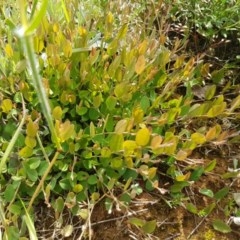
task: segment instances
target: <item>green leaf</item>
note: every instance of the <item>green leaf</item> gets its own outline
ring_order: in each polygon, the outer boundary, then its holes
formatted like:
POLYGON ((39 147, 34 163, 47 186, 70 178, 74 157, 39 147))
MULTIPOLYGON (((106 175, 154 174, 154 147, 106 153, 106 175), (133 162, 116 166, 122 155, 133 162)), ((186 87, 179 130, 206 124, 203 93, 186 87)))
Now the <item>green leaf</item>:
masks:
POLYGON ((216 89, 216 85, 210 85, 212 86, 207 86, 206 90, 205 95, 206 100, 209 100, 213 98, 215 94, 216 89))
POLYGON ((98 120, 98 119, 100 115, 98 111, 94 108, 90 108, 88 113, 90 120, 95 121, 93 120, 98 120))
POLYGON ((150 101, 148 97, 147 96, 144 96, 141 98, 140 105, 141 108, 145 113, 147 110, 150 106, 150 101))
POLYGON ((113 158, 111 161, 111 167, 114 169, 120 169, 122 167, 123 163, 123 159, 119 158, 121 157, 115 157, 117 158, 113 158))
POLYGON ((93 97, 93 105, 95 108, 99 108, 101 104, 103 99, 101 94, 97 94, 99 95, 93 97))
POLYGON ((24 168, 27 174, 27 176, 29 179, 30 180, 33 182, 36 182, 38 178, 38 173, 35 169, 31 169, 28 165, 27 162, 25 165, 24 163, 24 168))
POLYGON ((10 184, 9 186, 8 184, 4 192, 4 197, 7 202, 11 202, 13 200, 16 190, 14 186, 10 184))
POLYGON ((110 137, 110 141, 109 146, 111 151, 113 152, 117 152, 123 150, 123 145, 124 139, 122 134, 114 134, 110 137))
POLYGON ((131 196, 127 193, 123 193, 125 194, 122 194, 119 200, 123 202, 124 202, 125 205, 129 205, 131 201, 131 196))
POLYGON ((76 113, 81 116, 86 114, 88 110, 88 108, 83 106, 76 106, 76 113))
POLYGON ((59 183, 60 187, 65 190, 70 190, 71 188, 71 184, 69 179, 67 178, 65 178, 59 181, 59 183))
POLYGON ((215 193, 214 197, 216 200, 220 200, 224 198, 229 192, 230 188, 229 187, 225 187, 221 189, 216 193, 215 193))
POLYGON ((97 184, 98 180, 97 176, 95 175, 90 175, 87 181, 89 183, 87 184, 93 185, 97 184))
POLYGON ((133 225, 140 227, 142 227, 145 223, 146 221, 139 218, 133 217, 129 219, 128 222, 133 225))
POLYGON ((204 212, 204 216, 209 215, 213 210, 216 206, 216 203, 214 202, 210 204, 202 210, 200 210, 204 212))
POLYGON ((217 219, 213 221, 213 228, 217 231, 224 233, 228 233, 232 231, 232 230, 229 225, 228 225, 224 222, 221 220, 217 219))
POLYGON ((55 202, 54 204, 54 208, 56 212, 61 213, 63 211, 64 207, 64 201, 62 197, 58 197, 55 202))
POLYGON ((30 169, 34 169, 38 168, 41 162, 40 158, 38 157, 34 158, 32 158, 27 161, 27 163, 30 169))
POLYGON ((211 74, 213 82, 217 84, 220 83, 223 78, 224 78, 225 70, 226 69, 222 68, 219 70, 214 70, 211 74))
POLYGON ((47 169, 49 164, 47 164, 49 163, 45 161, 41 161, 39 166, 38 169, 38 174, 39 176, 43 176, 43 175, 47 169))
POLYGON ((142 227, 142 231, 143 229, 144 233, 149 234, 153 233, 155 231, 157 224, 156 220, 151 220, 153 221, 147 221, 142 227))
POLYGON ((190 212, 194 214, 197 214, 198 213, 198 209, 197 208, 194 204, 190 203, 187 203, 186 205, 186 209, 190 212))
POLYGON ((115 109, 117 102, 116 98, 113 96, 109 96, 106 100, 106 104, 107 108, 111 111, 115 109))
POLYGON ((15 203, 10 205, 9 205, 7 209, 10 210, 8 211, 15 215, 20 215, 21 214, 21 210, 22 208, 20 204, 15 203))
POLYGON ((88 173, 83 171, 79 171, 77 174, 77 180, 80 181, 84 181, 88 179, 89 178, 89 174, 88 173))
POLYGON ((212 160, 204 169, 205 174, 206 172, 210 172, 215 168, 216 164, 216 159, 212 160))
POLYGON ((182 181, 184 182, 177 182, 170 187, 170 191, 173 193, 177 193, 182 191, 183 188, 190 185, 190 183, 185 181, 186 182, 182 181))
POLYGON ((200 189, 199 192, 200 193, 211 198, 213 198, 214 194, 212 191, 213 190, 207 189, 200 189))
POLYGON ((6 229, 6 231, 4 233, 3 239, 10 240, 10 239, 12 240, 16 240, 20 239, 20 232, 18 228, 14 226, 8 226, 6 229))
POLYGON ((197 167, 192 173, 190 177, 190 180, 193 181, 198 181, 200 177, 201 177, 204 172, 204 168, 200 166, 201 167, 197 167))

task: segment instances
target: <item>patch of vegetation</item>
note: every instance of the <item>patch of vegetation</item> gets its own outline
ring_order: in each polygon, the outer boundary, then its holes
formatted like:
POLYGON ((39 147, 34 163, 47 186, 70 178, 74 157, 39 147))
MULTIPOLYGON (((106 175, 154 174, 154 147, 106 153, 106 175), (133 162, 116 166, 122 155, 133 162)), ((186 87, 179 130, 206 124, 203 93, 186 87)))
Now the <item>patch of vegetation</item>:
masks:
MULTIPOLYGON (((213 152, 224 155, 235 153, 233 148, 239 144, 239 128, 238 124, 240 103, 238 79, 231 78, 236 68, 233 63, 230 68, 226 61, 220 68, 212 68, 211 62, 198 55, 194 55, 187 43, 191 36, 190 31, 181 32, 181 39, 176 28, 172 37, 164 24, 176 25, 176 21, 190 29, 194 28, 209 41, 220 36, 233 38, 239 29, 238 7, 223 0, 219 6, 211 1, 211 7, 207 2, 177 1, 168 7, 167 3, 150 1, 151 3, 128 1, 123 4, 105 1, 36 1, 29 3, 20 0, 17 8, 12 8, 13 2, 2 4, 0 24, 1 34, 1 51, 0 114, 1 118, 0 135, 0 190, 0 217, 2 224, 0 235, 3 239, 25 239, 27 225, 30 239, 38 239, 34 226, 36 207, 45 204, 51 208, 57 221, 61 222, 64 211, 68 210, 72 215, 90 222, 92 207, 104 200, 108 213, 116 209, 128 212, 131 202, 145 191, 158 193, 170 208, 180 204, 191 213, 203 218, 208 217, 215 208, 224 204, 224 216, 228 218, 233 214, 237 217, 238 209, 228 202, 232 186, 227 184, 216 191, 207 187, 201 187, 198 193, 210 200, 210 204, 201 209, 187 192, 204 177, 210 177, 217 165, 219 156, 208 158, 206 153, 213 152), (222 146, 228 146, 229 153, 220 150, 222 146), (196 153, 201 153, 203 157, 194 157, 196 153), (192 7, 198 11, 185 11, 192 7)), ((157 228, 156 220, 144 220, 133 216, 128 222, 145 234, 152 234, 157 228)), ((215 219, 212 226, 215 230, 227 233, 233 231, 223 219, 215 219)), ((239 172, 238 163, 235 158, 232 171, 221 173, 224 179, 235 179, 239 172)), ((72 235, 75 230, 72 223, 62 227, 61 235, 67 237, 72 235)), ((85 233, 83 229, 79 236, 83 238, 85 233)), ((215 234, 209 230, 209 235, 215 234)))

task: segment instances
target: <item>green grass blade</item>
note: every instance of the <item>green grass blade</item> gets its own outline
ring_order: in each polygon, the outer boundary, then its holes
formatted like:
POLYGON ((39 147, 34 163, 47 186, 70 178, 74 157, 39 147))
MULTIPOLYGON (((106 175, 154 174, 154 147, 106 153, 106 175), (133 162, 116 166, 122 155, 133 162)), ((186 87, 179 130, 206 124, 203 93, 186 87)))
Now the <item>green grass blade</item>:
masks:
POLYGON ((69 24, 70 21, 69 14, 68 14, 66 6, 64 0, 61 1, 64 14, 66 19, 69 24))
POLYGON ((31 34, 40 24, 47 10, 48 2, 48 0, 43 0, 39 11, 36 14, 27 26, 25 30, 25 34, 31 34))
POLYGON ((38 239, 35 227, 33 221, 30 216, 22 200, 20 199, 21 202, 26 213, 23 217, 23 221, 24 221, 27 227, 29 232, 30 240, 38 240, 38 239))

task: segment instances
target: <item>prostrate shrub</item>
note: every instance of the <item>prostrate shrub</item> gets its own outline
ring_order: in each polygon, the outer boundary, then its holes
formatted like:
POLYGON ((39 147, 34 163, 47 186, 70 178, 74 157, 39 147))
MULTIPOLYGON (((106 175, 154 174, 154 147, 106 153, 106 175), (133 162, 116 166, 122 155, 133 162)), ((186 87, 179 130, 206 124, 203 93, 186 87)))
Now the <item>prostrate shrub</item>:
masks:
MULTIPOLYGON (((217 91, 218 85, 224 77, 222 70, 210 71, 208 63, 204 63, 196 57, 190 57, 186 54, 177 54, 182 42, 178 39, 173 43, 171 49, 167 47, 165 33, 153 31, 148 36, 146 31, 134 25, 131 5, 125 8, 117 5, 105 3, 94 5, 92 16, 87 2, 69 1, 69 8, 59 2, 50 1, 46 6, 46 15, 35 0, 29 11, 35 11, 26 32, 21 42, 13 33, 13 24, 10 18, 2 17, 1 21, 8 24, 5 33, 8 37, 7 42, 0 42, 4 50, 1 54, 2 65, 1 70, 1 133, 0 148, 3 156, 19 123, 25 114, 22 130, 17 132, 18 138, 8 158, 1 162, 1 211, 6 221, 11 223, 9 228, 7 222, 4 226, 11 239, 18 239, 19 235, 15 236, 16 229, 20 229, 18 219, 43 201, 57 213, 62 212, 65 206, 72 211, 73 215, 81 216, 82 210, 79 203, 85 201, 94 204, 105 197, 106 207, 110 211, 116 203, 126 208, 133 199, 145 189, 149 191, 156 190, 162 193, 170 192, 171 198, 168 204, 179 203, 184 196, 183 189, 214 169, 216 163, 214 159, 209 163, 193 163, 190 157, 193 151, 201 146, 219 143, 229 137, 219 123, 219 119, 234 114, 240 103, 238 95, 229 104, 222 92, 217 91), (170 189, 164 189, 160 182, 162 172, 171 179, 170 189), (26 46, 34 47, 34 54, 26 51, 26 46), (24 45, 25 37, 29 40, 28 45, 24 45), (40 83, 35 82, 40 75, 40 83), (23 113, 22 105, 27 109, 23 113), (145 183, 137 185, 141 180, 145 183), (30 62, 35 59, 35 65, 30 62)), ((207 211, 212 211, 215 205, 207 211)))

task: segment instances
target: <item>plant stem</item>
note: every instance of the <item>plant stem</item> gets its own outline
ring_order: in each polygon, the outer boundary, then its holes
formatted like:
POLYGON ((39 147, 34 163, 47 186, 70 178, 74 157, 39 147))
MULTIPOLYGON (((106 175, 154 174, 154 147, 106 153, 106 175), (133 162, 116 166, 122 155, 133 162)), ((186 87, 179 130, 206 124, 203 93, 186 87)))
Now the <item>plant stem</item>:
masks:
POLYGON ((34 193, 29 203, 29 205, 27 209, 28 213, 29 212, 34 202, 34 201, 38 195, 40 191, 40 190, 43 186, 45 180, 49 173, 56 161, 58 157, 59 153, 59 151, 56 151, 56 152, 53 158, 44 174, 41 179, 37 187, 36 188, 34 193))

